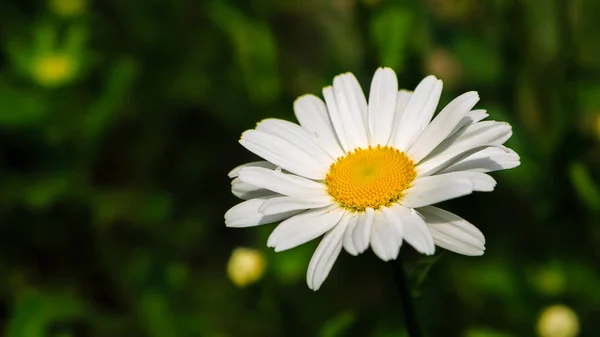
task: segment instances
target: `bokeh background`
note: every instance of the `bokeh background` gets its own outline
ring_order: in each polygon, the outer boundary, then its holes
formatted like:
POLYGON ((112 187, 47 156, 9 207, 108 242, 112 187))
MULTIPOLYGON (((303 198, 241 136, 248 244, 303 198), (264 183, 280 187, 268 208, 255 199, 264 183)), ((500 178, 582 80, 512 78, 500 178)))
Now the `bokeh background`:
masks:
POLYGON ((369 252, 355 258, 343 253, 320 291, 312 293, 305 284, 305 272, 316 241, 277 255, 265 246, 272 225, 249 229, 228 229, 222 215, 239 200, 231 195, 227 171, 239 164, 257 159, 237 143, 241 133, 266 116, 294 120, 292 103, 299 94, 319 93, 339 73, 352 71, 366 89, 377 66, 390 66, 398 73, 400 87, 411 89, 428 73, 444 80, 443 105, 464 91, 477 90, 491 118, 511 122, 515 134, 508 144, 522 156, 520 168, 493 174, 499 183, 494 193, 478 193, 443 205, 477 225, 488 238, 484 257, 466 257, 439 250, 433 258, 423 259, 405 245, 401 254, 409 270, 419 319, 427 336, 500 337, 523 336, 565 337, 578 335, 598 337, 600 329, 600 37, 600 2, 592 0, 439 0, 417 1, 365 0, 94 0, 4 0, 0 2, 0 218, 0 335, 9 337, 148 336, 266 337, 309 336, 325 337, 404 336, 404 322, 389 266, 369 252))

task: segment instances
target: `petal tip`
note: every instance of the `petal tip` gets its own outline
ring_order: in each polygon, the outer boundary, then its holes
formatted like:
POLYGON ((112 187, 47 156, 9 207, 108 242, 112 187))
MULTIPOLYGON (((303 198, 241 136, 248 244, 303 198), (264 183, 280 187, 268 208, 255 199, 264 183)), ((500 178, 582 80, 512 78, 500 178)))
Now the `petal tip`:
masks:
POLYGON ((320 289, 320 285, 318 284, 313 284, 312 282, 308 281, 307 284, 309 289, 315 292, 319 290, 320 289))
MULTIPOLYGON (((254 129, 251 129, 247 130, 243 132, 242 133, 240 137, 240 142, 246 138, 248 137, 248 135, 252 134, 256 131, 254 129)), ((261 122, 257 123, 257 126, 259 123, 261 122)))
POLYGON ((338 85, 340 81, 345 81, 349 80, 356 81, 356 78, 353 73, 349 72, 344 72, 346 73, 342 73, 334 77, 333 84, 334 82, 334 87, 338 85))
POLYGON ((267 242, 267 247, 272 248, 274 248, 276 243, 276 240, 274 236, 273 238, 273 234, 271 234, 268 239, 267 242))
POLYGON ((304 101, 309 100, 319 99, 318 97, 312 94, 304 94, 300 96, 299 96, 295 99, 293 103, 294 107, 296 107, 296 106, 304 101))
POLYGON ((378 67, 376 71, 376 76, 379 73, 386 73, 392 75, 392 74, 395 75, 395 71, 390 67, 378 67))
POLYGON ((359 254, 360 253, 356 250, 351 250, 347 248, 345 249, 347 253, 353 256, 358 256, 359 254))

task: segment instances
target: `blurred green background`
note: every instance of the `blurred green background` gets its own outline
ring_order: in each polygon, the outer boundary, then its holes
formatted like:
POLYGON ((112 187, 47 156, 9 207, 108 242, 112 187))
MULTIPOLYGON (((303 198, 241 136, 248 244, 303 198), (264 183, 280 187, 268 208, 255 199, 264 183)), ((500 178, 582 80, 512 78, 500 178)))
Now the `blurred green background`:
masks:
MULTIPOLYGON (((433 258, 422 259, 407 245, 400 256, 408 261, 419 319, 427 336, 502 337, 538 335, 538 317, 549 305, 562 304, 574 311, 580 323, 580 336, 598 336, 600 326, 600 166, 600 2, 592 0, 436 0, 405 2, 387 0, 205 0, 4 0, 0 2, 0 138, 2 146, 0 208, 0 335, 10 337, 74 336, 341 337, 402 337, 404 324, 389 265, 368 252, 355 258, 343 252, 321 290, 312 293, 305 284, 305 272, 316 242, 275 255, 265 244, 273 225, 250 229, 227 229, 222 214, 239 201, 231 195, 227 171, 239 164, 257 159, 237 143, 240 134, 264 117, 293 120, 292 100, 304 93, 317 93, 339 73, 352 71, 366 89, 377 66, 391 66, 398 74, 400 87, 412 89, 425 74, 434 74, 444 81, 443 105, 462 92, 476 89, 482 98, 477 107, 487 109, 493 119, 511 122, 515 134, 508 144, 522 156, 520 168, 493 174, 499 182, 494 193, 480 193, 442 205, 477 225, 488 238, 484 257, 465 257, 439 250, 433 258), (256 266, 253 284, 234 283, 227 273, 229 257, 238 246, 257 249, 240 268, 256 266)), ((559 324, 574 317, 559 316, 548 324, 559 324)), ((565 333, 544 336, 566 337, 576 335, 565 333)))

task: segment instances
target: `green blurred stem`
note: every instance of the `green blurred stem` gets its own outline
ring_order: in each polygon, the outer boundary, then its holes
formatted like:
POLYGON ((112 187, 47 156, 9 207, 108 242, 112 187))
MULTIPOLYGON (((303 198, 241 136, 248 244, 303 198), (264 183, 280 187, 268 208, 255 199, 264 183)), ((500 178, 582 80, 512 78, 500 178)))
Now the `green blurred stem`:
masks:
POLYGON ((411 293, 404 268, 401 259, 392 260, 392 268, 396 285, 401 299, 402 309, 404 314, 406 329, 409 337, 422 337, 421 331, 417 321, 411 293))

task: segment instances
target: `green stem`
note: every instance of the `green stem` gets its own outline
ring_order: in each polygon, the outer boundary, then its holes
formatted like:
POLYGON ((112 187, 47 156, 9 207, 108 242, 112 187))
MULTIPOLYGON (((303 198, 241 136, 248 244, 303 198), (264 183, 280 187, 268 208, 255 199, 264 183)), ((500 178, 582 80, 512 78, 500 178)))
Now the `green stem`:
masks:
POLYGON ((401 299, 402 309, 404 314, 406 329, 409 337, 422 337, 422 335, 416 316, 412 300, 412 296, 404 268, 400 259, 399 258, 392 262, 392 268, 397 289, 401 299))

